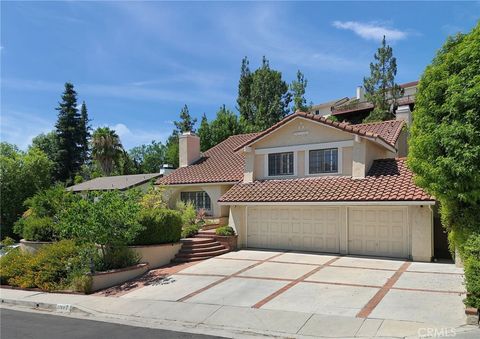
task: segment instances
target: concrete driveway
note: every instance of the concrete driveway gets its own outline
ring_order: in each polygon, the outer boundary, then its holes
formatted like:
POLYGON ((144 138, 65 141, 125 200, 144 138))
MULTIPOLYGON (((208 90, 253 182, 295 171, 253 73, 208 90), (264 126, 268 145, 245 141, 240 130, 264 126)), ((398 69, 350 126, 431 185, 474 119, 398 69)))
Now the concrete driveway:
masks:
MULTIPOLYGON (((126 298, 172 301, 195 304, 220 305, 264 310, 289 311, 310 315, 302 324, 300 334, 313 335, 329 335, 329 328, 325 323, 344 329, 340 336, 377 335, 394 335, 396 326, 411 326, 417 322, 419 328, 426 325, 456 327, 465 324, 464 308, 462 300, 465 296, 463 281, 463 270, 450 264, 405 262, 407 261, 289 252, 250 250, 233 252, 192 265, 164 279, 157 284, 142 287, 120 296, 126 298), (318 320, 328 318, 328 322, 318 320)), ((219 314, 216 321, 221 321, 223 315, 219 314)))

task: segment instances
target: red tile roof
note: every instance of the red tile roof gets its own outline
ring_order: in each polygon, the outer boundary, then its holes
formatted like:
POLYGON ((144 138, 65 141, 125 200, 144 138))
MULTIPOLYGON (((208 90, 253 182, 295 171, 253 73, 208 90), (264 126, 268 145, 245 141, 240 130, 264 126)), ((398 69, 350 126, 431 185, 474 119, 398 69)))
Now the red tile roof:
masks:
POLYGON ((381 139, 389 145, 394 146, 403 126, 404 122, 395 120, 383 122, 375 124, 363 124, 355 125, 346 123, 334 122, 322 116, 301 112, 297 112, 286 117, 282 120, 264 131, 257 134, 257 135, 235 149, 236 151, 250 144, 285 124, 295 118, 300 117, 312 120, 338 129, 344 131, 359 135, 381 139))
POLYGON ((355 179, 345 176, 311 177, 307 178, 280 180, 270 180, 256 181, 252 183, 240 183, 234 186, 220 198, 219 202, 229 203, 250 202, 327 202, 394 201, 431 201, 435 199, 413 183, 413 173, 407 168, 405 159, 381 159, 375 160, 367 176, 361 179, 355 179))
POLYGON ((257 135, 255 132, 251 134, 243 134, 232 136, 219 144, 204 152, 203 157, 190 166, 179 168, 170 174, 158 180, 156 184, 163 185, 185 184, 200 183, 225 182, 235 182, 243 180, 244 166, 244 158, 243 154, 235 153, 234 149, 257 135))

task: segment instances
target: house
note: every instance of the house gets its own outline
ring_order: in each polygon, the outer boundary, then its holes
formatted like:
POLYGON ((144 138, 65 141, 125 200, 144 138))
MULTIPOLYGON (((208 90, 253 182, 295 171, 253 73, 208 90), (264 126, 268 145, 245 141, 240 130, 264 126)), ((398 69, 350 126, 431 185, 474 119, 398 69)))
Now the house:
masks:
POLYGON ((140 189, 146 191, 154 180, 165 175, 161 172, 159 173, 127 175, 112 176, 100 177, 90 180, 68 187, 67 191, 78 193, 90 191, 96 191, 119 190, 124 191, 135 187, 140 189))
POLYGON ((334 122, 319 115, 298 112, 288 116, 264 132, 232 136, 201 155, 198 137, 190 132, 180 136, 180 168, 156 182, 167 188, 169 203, 173 205, 179 200, 192 201, 199 208, 205 208, 213 217, 228 217, 229 225, 236 229, 240 247, 293 250, 403 258, 429 262, 433 255, 433 226, 434 198, 415 185, 412 172, 406 167, 406 132, 404 127, 410 118, 375 123, 354 125, 334 122))
MULTIPOLYGON (((359 123, 365 119, 373 109, 374 105, 366 100, 364 89, 361 85, 356 88, 356 95, 353 97, 346 97, 315 105, 310 108, 309 113, 322 116, 334 116, 340 121, 346 121, 354 123, 359 123)), ((415 96, 417 92, 418 81, 407 82, 399 85, 403 88, 404 92, 401 98, 397 99, 395 112, 395 116, 399 116, 403 119, 410 117, 414 107, 415 101, 415 96)))

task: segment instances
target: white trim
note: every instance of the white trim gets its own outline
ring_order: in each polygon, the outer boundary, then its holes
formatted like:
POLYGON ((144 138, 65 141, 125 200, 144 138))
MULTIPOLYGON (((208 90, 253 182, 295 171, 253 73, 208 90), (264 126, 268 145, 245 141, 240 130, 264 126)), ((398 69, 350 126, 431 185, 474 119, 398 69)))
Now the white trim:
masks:
POLYGON ((329 176, 333 175, 342 174, 343 166, 343 148, 341 147, 337 148, 337 156, 338 154, 337 161, 338 161, 337 166, 337 172, 319 173, 310 173, 309 170, 309 152, 312 150, 318 150, 332 148, 336 148, 334 147, 327 147, 325 148, 319 148, 309 149, 305 151, 304 161, 305 163, 305 176, 329 176))
POLYGON ((323 143, 307 144, 287 146, 276 147, 266 148, 261 148, 255 149, 255 154, 263 154, 276 153, 301 151, 305 151, 314 149, 337 148, 348 147, 353 146, 353 140, 343 140, 345 141, 327 142, 323 143))
POLYGON ((224 182, 219 182, 199 183, 194 183, 170 184, 159 184, 155 186, 169 187, 171 186, 174 187, 180 187, 199 186, 208 186, 227 185, 234 185, 242 181, 243 180, 238 180, 240 181, 224 182))
POLYGON ((281 205, 292 206, 309 206, 313 205, 326 206, 408 206, 431 205, 435 205, 435 201, 325 201, 303 202, 284 202, 278 201, 280 202, 218 202, 219 205, 225 206, 229 205, 248 206, 277 206, 281 205))
POLYGON ((287 152, 293 152, 293 163, 294 161, 293 168, 293 174, 288 175, 284 175, 272 176, 268 175, 269 171, 268 170, 268 156, 269 154, 278 153, 285 153, 281 151, 279 152, 264 153, 264 178, 272 178, 276 179, 281 178, 288 178, 297 177, 298 173, 298 152, 295 150, 285 151, 287 152))
POLYGON ((251 146, 255 144, 270 135, 274 132, 283 127, 296 120, 297 118, 316 123, 329 128, 352 135, 358 135, 359 137, 368 139, 377 143, 393 152, 396 152, 396 148, 386 143, 382 140, 378 138, 361 135, 357 133, 349 131, 344 130, 341 128, 329 125, 324 122, 311 119, 300 116, 297 116, 280 126, 274 129, 268 133, 253 141, 247 144, 246 146, 251 146))

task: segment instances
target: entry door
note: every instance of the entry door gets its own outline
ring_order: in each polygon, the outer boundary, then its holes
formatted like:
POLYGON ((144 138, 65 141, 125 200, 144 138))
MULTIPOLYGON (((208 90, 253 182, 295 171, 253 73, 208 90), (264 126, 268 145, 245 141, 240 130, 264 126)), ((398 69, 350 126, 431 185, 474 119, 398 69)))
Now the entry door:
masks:
POLYGON ((248 207, 247 224, 247 247, 308 251, 327 252, 339 253, 339 245, 340 209, 336 207, 302 207, 280 206, 257 206, 255 207, 248 207))
POLYGON ((351 254, 407 258, 408 256, 408 244, 407 209, 404 207, 349 207, 349 224, 348 237, 349 253, 351 254))

